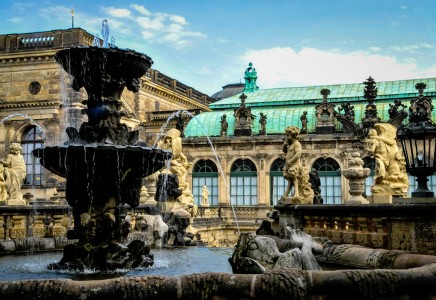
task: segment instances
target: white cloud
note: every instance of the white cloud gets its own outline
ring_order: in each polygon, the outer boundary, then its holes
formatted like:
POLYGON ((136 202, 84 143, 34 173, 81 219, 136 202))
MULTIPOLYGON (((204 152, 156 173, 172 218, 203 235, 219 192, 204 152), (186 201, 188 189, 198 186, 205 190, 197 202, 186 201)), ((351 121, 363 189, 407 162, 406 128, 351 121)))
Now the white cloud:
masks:
POLYGON ((152 15, 151 14, 151 12, 144 7, 145 6, 133 4, 129 6, 131 6, 131 7, 140 13, 146 16, 152 15))
POLYGON ((164 28, 164 24, 162 19, 160 18, 154 18, 152 19, 148 17, 138 17, 136 20, 138 24, 142 27, 147 30, 152 30, 159 31, 163 29, 164 28))
POLYGON ((345 53, 339 53, 311 48, 304 48, 298 52, 291 48, 287 47, 285 48, 275 48, 260 50, 251 50, 245 53, 242 58, 247 63, 252 61, 259 75, 258 85, 263 88, 305 85, 317 85, 361 82, 365 80, 368 76, 372 76, 376 81, 395 80, 436 76, 436 66, 421 70, 417 66, 414 62, 400 62, 394 57, 375 54, 371 54, 361 51, 345 53))
POLYGON ((206 37, 203 33, 189 30, 188 23, 184 17, 178 15, 174 15, 162 12, 153 13, 149 11, 142 6, 134 5, 130 6, 142 14, 139 16, 131 16, 142 29, 143 29, 141 33, 143 38, 144 38, 151 42, 155 42, 161 44, 166 44, 176 49, 181 49, 193 43, 196 38, 202 38, 206 37))
POLYGON ((182 31, 183 31, 183 26, 179 24, 173 23, 174 24, 170 24, 167 28, 166 31, 174 33, 178 33, 182 31))
POLYGON ((105 7, 104 10, 109 16, 120 18, 125 18, 130 16, 131 14, 130 10, 123 8, 105 7))
POLYGON ((156 35, 157 34, 151 31, 142 31, 141 34, 144 39, 148 40, 154 38, 156 35))
POLYGON ((376 46, 373 46, 368 49, 372 52, 377 52, 381 51, 381 48, 376 46))
POLYGON ((176 15, 172 15, 168 18, 172 21, 179 24, 183 25, 187 25, 187 23, 184 17, 176 15))
POLYGON ((407 6, 405 5, 403 5, 399 7, 403 10, 406 10, 407 8, 407 6))
POLYGON ((431 49, 435 46, 427 43, 418 43, 420 44, 407 45, 397 46, 393 46, 389 48, 389 49, 400 52, 415 52, 420 49, 431 49))

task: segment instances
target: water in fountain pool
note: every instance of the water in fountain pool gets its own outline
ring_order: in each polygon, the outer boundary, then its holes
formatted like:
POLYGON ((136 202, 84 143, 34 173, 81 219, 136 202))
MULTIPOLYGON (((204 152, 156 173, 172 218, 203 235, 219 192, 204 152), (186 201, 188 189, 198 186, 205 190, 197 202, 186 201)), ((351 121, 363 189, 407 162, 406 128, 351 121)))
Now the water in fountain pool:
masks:
POLYGON ((139 268, 131 270, 116 270, 115 273, 107 274, 103 274, 89 270, 82 272, 48 270, 46 266, 51 263, 59 261, 62 256, 62 252, 57 252, 43 253, 31 255, 11 255, 0 257, 0 281, 39 279, 67 278, 79 280, 84 279, 99 279, 124 275, 129 276, 162 275, 169 275, 173 276, 209 272, 219 272, 232 273, 228 258, 232 255, 233 249, 229 248, 186 247, 183 248, 154 249, 153 252, 155 259, 154 265, 148 268, 139 268))

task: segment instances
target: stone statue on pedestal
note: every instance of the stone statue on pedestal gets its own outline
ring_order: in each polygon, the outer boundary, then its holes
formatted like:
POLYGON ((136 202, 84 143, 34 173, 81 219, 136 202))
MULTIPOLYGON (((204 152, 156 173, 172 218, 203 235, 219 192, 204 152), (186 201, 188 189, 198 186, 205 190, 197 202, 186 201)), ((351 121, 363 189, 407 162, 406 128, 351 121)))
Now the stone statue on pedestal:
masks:
POLYGON ((225 114, 221 116, 221 120, 220 124, 221 122, 220 136, 223 137, 227 136, 228 123, 226 119, 226 114, 225 114))
POLYGON ((284 177, 288 182, 287 188, 282 198, 282 204, 313 204, 314 193, 309 182, 309 176, 305 167, 303 167, 300 160, 302 151, 301 145, 299 141, 299 128, 292 126, 288 126, 285 131, 286 133, 286 137, 284 141, 282 150, 286 155, 286 163, 283 172, 284 177), (289 197, 292 186, 294 190, 292 197, 289 197))
POLYGON ((201 205, 204 206, 209 206, 209 197, 210 193, 206 186, 205 185, 202 187, 201 200, 201 205))
POLYGON ((396 129, 393 125, 385 123, 376 123, 372 129, 369 129, 368 136, 364 143, 365 149, 375 157, 376 166, 374 180, 371 190, 372 194, 386 194, 400 196, 406 195, 409 186, 407 174, 405 168, 405 160, 400 151, 395 140, 396 134, 396 129))
POLYGON ((8 205, 22 205, 26 204, 22 197, 21 190, 21 186, 24 182, 26 174, 26 167, 24 159, 21 153, 21 147, 19 143, 12 143, 10 148, 10 152, 5 158, 0 160, 0 201, 4 201, 8 205))

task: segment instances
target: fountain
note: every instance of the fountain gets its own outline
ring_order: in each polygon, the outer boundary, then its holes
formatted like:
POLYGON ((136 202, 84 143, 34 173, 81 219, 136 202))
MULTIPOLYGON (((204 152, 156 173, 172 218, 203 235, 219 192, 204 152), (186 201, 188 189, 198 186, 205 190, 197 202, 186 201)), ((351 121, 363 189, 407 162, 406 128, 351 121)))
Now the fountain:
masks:
POLYGON ((66 178, 66 197, 68 204, 72 207, 75 227, 67 234, 68 238, 78 239, 77 243, 65 247, 62 261, 49 267, 57 269, 82 269, 87 268, 105 270, 153 265, 153 259, 148 246, 143 241, 137 240, 130 242, 127 246, 123 243, 127 237, 129 225, 125 218, 128 206, 133 208, 139 205, 142 179, 164 167, 166 160, 171 159, 171 152, 159 149, 148 148, 138 140, 138 131, 130 131, 120 120, 122 116, 120 96, 125 87, 134 92, 139 90, 139 79, 153 63, 150 57, 131 50, 123 50, 112 48, 86 47, 75 47, 61 50, 55 56, 56 61, 74 78, 72 86, 76 91, 84 87, 88 94, 88 99, 82 102, 86 105, 85 112, 89 120, 83 123, 79 130, 72 127, 66 129, 69 139, 64 146, 47 147, 34 150, 33 155, 39 158, 42 165, 53 173, 66 178))
MULTIPOLYGON (((41 297, 48 299, 155 299, 254 299, 258 298, 279 299, 347 299, 351 297, 369 299, 416 298, 429 299, 436 294, 436 260, 435 256, 415 255, 402 252, 367 248, 349 245, 334 245, 328 241, 311 237, 303 232, 292 228, 271 224, 264 226, 262 235, 242 234, 230 262, 235 274, 227 273, 176 274, 172 276, 151 275, 147 276, 127 276, 111 279, 76 281, 69 279, 45 279, 0 281, 0 299, 35 299, 41 297), (350 267, 351 263, 360 269, 322 271, 319 263, 322 259, 350 267)), ((128 208, 139 206, 142 178, 161 170, 172 155, 169 151, 145 147, 139 140, 137 131, 131 131, 119 121, 122 117, 120 96, 125 86, 132 91, 138 91, 138 78, 144 74, 153 61, 147 56, 133 51, 108 48, 86 47, 76 47, 62 50, 54 57, 74 79, 73 88, 77 90, 84 86, 88 93, 85 112, 89 119, 79 129, 67 127, 68 140, 63 146, 49 147, 34 150, 34 155, 40 159, 42 165, 55 174, 66 178, 66 198, 73 211, 75 228, 68 233, 68 237, 78 239, 77 243, 66 246, 60 262, 50 265, 50 269, 65 269, 74 270, 95 269, 99 272, 149 266, 153 264, 153 257, 147 244, 141 240, 134 240, 125 246, 129 225, 125 218, 128 208)), ((294 198, 278 206, 284 207, 294 200, 305 202, 307 197, 296 199, 305 194, 306 181, 296 176, 289 167, 289 180, 299 179, 303 183, 300 196, 295 194, 300 185, 294 184, 294 198)), ((293 166, 290 162, 298 147, 286 144, 288 166, 293 166)), ((176 260, 183 261, 187 257, 179 254, 176 260)), ((291 138, 297 139, 293 128, 291 138)))

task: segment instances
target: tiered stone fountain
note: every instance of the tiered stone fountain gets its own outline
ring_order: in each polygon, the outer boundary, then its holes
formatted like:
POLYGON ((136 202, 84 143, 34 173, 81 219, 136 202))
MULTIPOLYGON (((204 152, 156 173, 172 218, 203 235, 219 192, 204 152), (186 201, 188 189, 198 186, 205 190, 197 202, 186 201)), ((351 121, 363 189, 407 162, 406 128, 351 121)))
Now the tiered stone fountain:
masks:
POLYGON ((120 120, 122 116, 120 97, 125 87, 134 92, 139 90, 139 79, 153 63, 150 57, 134 51, 111 48, 87 47, 75 47, 59 51, 55 56, 56 61, 74 78, 72 85, 73 89, 78 90, 83 87, 88 92, 88 99, 82 102, 88 107, 84 110, 89 119, 78 129, 70 127, 66 129, 69 139, 64 146, 48 147, 34 150, 33 154, 40 159, 41 164, 50 171, 66 179, 66 197, 69 205, 73 208, 74 222, 74 230, 68 233, 68 237, 78 239, 78 243, 65 247, 64 256, 60 262, 50 266, 56 269, 81 269, 88 268, 106 270, 129 267, 146 266, 153 264, 153 257, 148 246, 144 242, 137 240, 127 245, 123 243, 126 239, 130 226, 125 219, 127 206, 136 207, 139 203, 142 179, 147 176, 163 168, 166 160, 171 158, 171 152, 159 149, 148 148, 138 140, 138 131, 130 131, 120 120))

